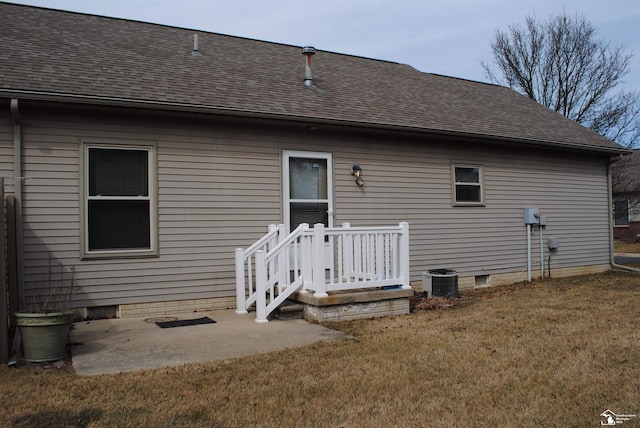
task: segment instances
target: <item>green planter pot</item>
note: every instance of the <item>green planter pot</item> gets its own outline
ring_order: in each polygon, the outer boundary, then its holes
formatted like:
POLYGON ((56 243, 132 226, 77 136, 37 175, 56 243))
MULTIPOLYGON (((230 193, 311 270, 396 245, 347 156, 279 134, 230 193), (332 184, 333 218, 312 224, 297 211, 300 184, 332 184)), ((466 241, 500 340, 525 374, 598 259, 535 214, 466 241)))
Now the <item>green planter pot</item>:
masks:
POLYGON ((30 362, 47 362, 60 360, 66 358, 66 348, 68 332, 73 318, 73 312, 67 312, 45 313, 16 313, 16 321, 19 328, 22 339, 23 350, 25 359, 30 362))

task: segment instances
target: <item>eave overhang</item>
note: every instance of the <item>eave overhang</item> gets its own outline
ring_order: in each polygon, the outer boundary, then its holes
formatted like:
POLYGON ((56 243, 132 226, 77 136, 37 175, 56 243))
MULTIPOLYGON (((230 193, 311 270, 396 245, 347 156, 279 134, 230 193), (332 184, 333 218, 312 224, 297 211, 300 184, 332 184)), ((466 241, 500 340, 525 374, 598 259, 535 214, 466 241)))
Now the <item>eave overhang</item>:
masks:
POLYGON ((621 148, 584 145, 568 142, 548 141, 519 138, 497 135, 470 133, 466 132, 375 122, 353 121, 336 118, 317 117, 309 115, 297 115, 238 109, 220 106, 215 106, 165 101, 121 98, 93 95, 49 92, 9 89, 0 89, 0 98, 85 105, 92 105, 108 107, 115 107, 203 114, 215 116, 222 116, 292 122, 339 127, 346 127, 352 129, 387 131, 405 133, 416 135, 425 135, 451 137, 488 143, 506 143, 523 147, 567 150, 611 156, 630 153, 631 151, 620 146, 621 148))

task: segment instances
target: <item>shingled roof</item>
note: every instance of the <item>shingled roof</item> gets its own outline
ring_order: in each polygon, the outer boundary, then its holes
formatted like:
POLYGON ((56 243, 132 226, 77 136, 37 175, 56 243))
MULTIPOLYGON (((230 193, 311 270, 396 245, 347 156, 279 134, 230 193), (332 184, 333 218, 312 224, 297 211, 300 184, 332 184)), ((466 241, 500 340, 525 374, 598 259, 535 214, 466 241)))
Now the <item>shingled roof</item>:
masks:
POLYGON ((49 99, 78 102, 153 107, 261 117, 395 129, 434 134, 449 134, 537 145, 541 144, 608 153, 625 151, 621 146, 505 87, 421 72, 407 65, 318 50, 313 58, 314 88, 304 86, 304 58, 299 47, 168 26, 4 3, 0 3, 0 98, 49 99), (200 55, 192 54, 194 34, 198 34, 200 55))

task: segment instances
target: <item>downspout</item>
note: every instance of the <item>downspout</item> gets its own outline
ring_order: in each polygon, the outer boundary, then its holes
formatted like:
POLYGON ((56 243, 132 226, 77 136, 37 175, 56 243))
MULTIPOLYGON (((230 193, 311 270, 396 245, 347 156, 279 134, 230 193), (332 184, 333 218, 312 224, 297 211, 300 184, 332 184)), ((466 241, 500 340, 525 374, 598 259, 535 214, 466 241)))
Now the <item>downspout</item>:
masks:
POLYGON ((612 268, 619 269, 635 273, 640 273, 640 269, 633 268, 628 266, 616 264, 615 262, 614 245, 614 228, 613 209, 612 211, 613 203, 612 182, 611 165, 610 161, 607 166, 607 175, 608 197, 609 216, 610 242, 610 263, 612 268))
POLYGON ((23 231, 22 204, 22 183, 23 179, 21 166, 22 162, 21 156, 22 152, 22 134, 19 107, 18 99, 14 98, 10 102, 11 113, 14 123, 14 195, 15 199, 16 251, 17 272, 16 273, 18 293, 18 307, 23 308, 25 303, 24 286, 24 280, 23 231))

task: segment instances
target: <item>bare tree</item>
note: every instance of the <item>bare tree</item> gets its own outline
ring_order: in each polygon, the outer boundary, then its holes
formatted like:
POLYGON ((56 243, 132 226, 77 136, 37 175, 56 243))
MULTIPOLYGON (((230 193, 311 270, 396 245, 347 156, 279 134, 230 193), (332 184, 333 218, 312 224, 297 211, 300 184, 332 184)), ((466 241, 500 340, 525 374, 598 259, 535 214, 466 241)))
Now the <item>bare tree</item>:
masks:
POLYGON ((483 61, 482 65, 488 78, 493 82, 504 85, 524 94, 543 105, 579 123, 624 146, 631 148, 640 143, 640 93, 619 89, 629 71, 631 55, 621 46, 613 46, 608 42, 597 38, 595 27, 581 15, 573 17, 564 13, 541 22, 534 16, 528 16, 524 25, 510 25, 506 31, 497 30, 492 44, 493 62, 501 76, 496 75, 491 65, 483 61))

